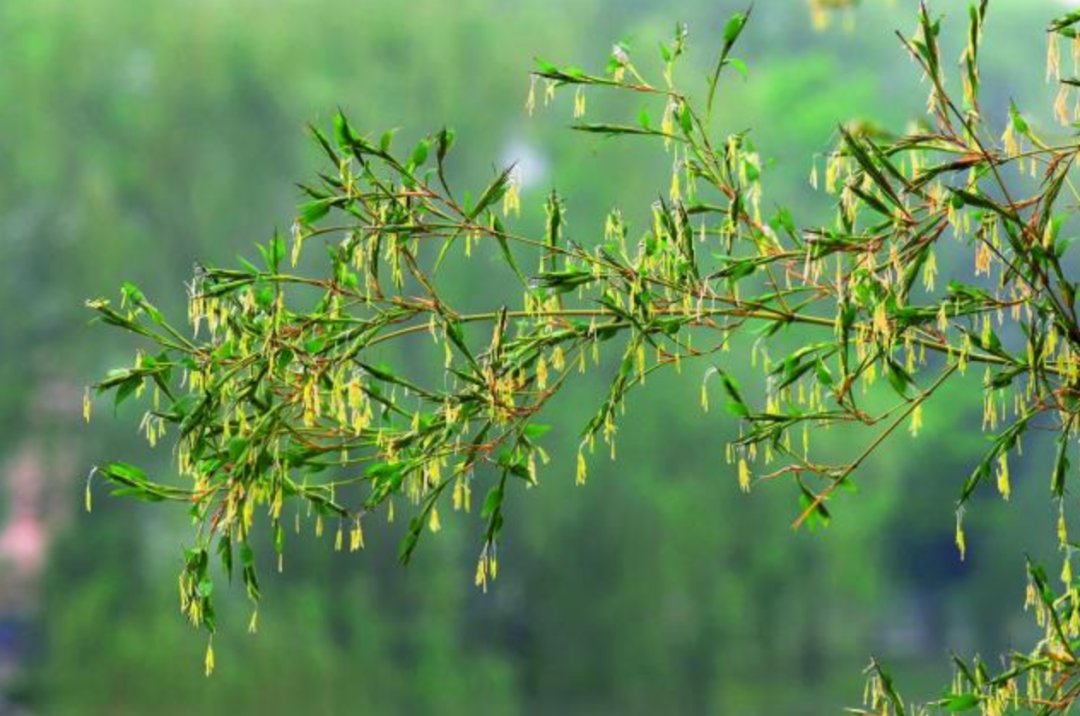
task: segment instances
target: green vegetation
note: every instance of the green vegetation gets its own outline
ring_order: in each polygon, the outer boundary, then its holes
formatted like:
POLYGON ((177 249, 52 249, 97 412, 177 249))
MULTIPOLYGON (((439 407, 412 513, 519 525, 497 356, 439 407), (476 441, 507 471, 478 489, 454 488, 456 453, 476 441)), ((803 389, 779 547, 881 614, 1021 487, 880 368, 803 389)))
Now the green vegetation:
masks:
MULTIPOLYGON (((634 390, 617 427, 618 460, 589 454, 586 486, 573 484, 580 429, 604 399, 619 356, 571 381, 538 420, 552 428, 541 440, 551 459, 533 490, 516 481, 508 493, 497 580, 485 594, 472 584, 485 526, 476 492, 471 517, 441 509, 442 532, 424 535, 408 569, 396 563, 409 505, 398 500, 398 520, 365 520, 365 551, 334 553, 335 522, 316 540, 310 520, 288 535, 283 574, 261 511, 252 534, 262 597, 257 636, 246 635, 251 610, 238 573, 232 586, 214 562, 217 669, 204 679, 205 638, 178 618, 176 576, 193 533, 186 509, 109 498, 104 481, 94 478, 92 515, 82 510, 88 466, 124 460, 177 487, 170 441, 149 449, 136 427, 148 402, 101 400, 88 429, 80 416, 81 386, 149 346, 88 325, 85 297, 109 295, 126 280, 140 286, 182 333, 193 263, 240 267, 237 255, 261 264, 252 242, 290 231, 297 199, 294 181, 337 169, 302 134, 307 121, 331 135, 339 104, 359 133, 399 127, 392 147, 406 158, 424 133, 452 121, 458 139, 446 167, 453 188, 479 191, 506 165, 522 159, 521 219, 498 217, 524 236, 543 237, 545 199, 554 187, 566 202, 568 238, 590 248, 599 242, 609 207, 620 205, 634 241, 650 227, 652 203, 669 192, 673 156, 658 142, 567 132, 570 122, 634 123, 645 104, 657 125, 662 115, 643 95, 589 90, 586 116, 573 119, 573 87, 544 107, 541 80, 534 117, 523 110, 534 56, 572 61, 601 73, 614 42, 626 42, 642 74, 659 84, 663 68, 657 47, 682 20, 692 33, 677 76, 684 90, 702 100, 726 19, 746 2, 683 2, 676 8, 629 0, 521 1, 510 11, 488 0, 399 4, 313 0, 157 2, 14 0, 0 5, 0 125, 0 212, 4 253, 0 415, 0 536, 13 524, 12 465, 28 453, 40 456, 46 487, 41 506, 53 542, 38 587, 21 608, 35 628, 25 681, 1 695, 41 714, 273 714, 361 712, 381 714, 834 713, 859 700, 861 668, 876 654, 912 698, 937 699, 953 648, 966 658, 1034 644, 1041 634, 1023 608, 1024 555, 1056 565, 1056 508, 1045 496, 1055 453, 1050 432, 1030 433, 1010 462, 1012 497, 1006 504, 991 487, 977 491, 963 521, 969 550, 961 563, 954 545, 954 500, 984 449, 979 368, 952 378, 927 407, 917 439, 903 426, 850 479, 860 493, 830 501, 830 528, 789 530, 801 507, 789 484, 764 485, 743 497, 723 446, 740 435, 716 376, 709 377, 710 411, 697 408, 709 360, 651 374, 644 390, 634 390)), ((821 179, 841 119, 896 133, 925 111, 926 86, 891 31, 914 29, 911 4, 868 0, 816 31, 805 0, 757 3, 734 54, 749 64, 749 78, 725 70, 714 108, 715 137, 749 129, 763 163, 764 216, 781 200, 803 226, 833 226, 832 201, 807 183, 815 159, 821 179)), ((1049 111, 1058 86, 1043 82, 1046 23, 1061 10, 1057 0, 994 0, 982 43, 983 111, 1000 135, 1013 99, 1038 135, 1064 141, 1049 111)), ((439 271, 439 288, 469 311, 520 301, 522 288, 493 243, 466 260, 455 247, 439 271)), ((398 352, 384 343, 377 357, 430 384, 441 376, 443 355, 427 335, 398 352)), ((752 406, 762 405, 761 364, 750 366, 751 340, 738 340, 717 361, 737 379, 752 406)), ((821 459, 847 459, 870 435, 837 428, 810 433, 821 459)), ((941 41, 949 69, 963 50, 967 4, 935 3, 946 16, 941 41)), ((939 246, 940 287, 968 271, 967 247, 951 238, 939 246)), ((305 244, 297 273, 320 278, 328 265, 319 238, 305 244)), ((9 571, 0 550, 0 621, 11 616, 9 571)), ((774 359, 799 348, 796 332, 771 338, 774 359)), ((524 274, 536 273, 535 255, 513 246, 524 274)), ((884 410, 890 391, 883 383, 865 399, 884 410)), ((466 329, 482 349, 492 334, 476 326, 466 329)), ((486 487, 498 474, 482 468, 475 484, 486 487)))
MULTIPOLYGON (((717 133, 726 84, 747 65, 733 53, 751 12, 736 13, 723 29, 720 53, 704 85, 688 92, 677 83, 677 65, 688 47, 685 28, 660 47, 660 75, 648 79, 627 46, 618 44, 601 73, 539 61, 526 106, 531 110, 571 91, 577 131, 608 138, 651 139, 663 144, 671 169, 662 197, 651 204, 638 230, 617 208, 607 215, 601 238, 579 242, 569 231, 565 199, 555 191, 546 196, 541 233, 511 228, 521 210, 520 177, 510 165, 471 192, 458 191, 447 177, 456 135, 441 129, 398 151, 393 133, 361 134, 340 111, 328 131, 310 128, 329 164, 308 187, 289 239, 279 234, 258 247, 261 261, 230 269, 199 267, 189 288, 192 332, 172 325, 135 284, 124 284, 120 305, 91 301, 102 320, 148 340, 129 368, 113 370, 95 389, 114 393, 116 406, 146 392, 151 404, 140 425, 150 442, 171 438, 184 484, 154 479, 134 465, 116 461, 94 470, 118 495, 187 504, 196 530, 180 576, 181 608, 191 623, 215 634, 215 562, 243 583, 253 608, 249 630, 255 631, 261 592, 256 547, 262 518, 281 569, 293 526, 332 534, 335 550, 360 550, 375 516, 406 522, 398 559, 408 563, 427 532, 439 532, 449 510, 472 512, 473 491, 482 528, 474 583, 485 590, 497 577, 507 506, 537 483, 549 423, 540 422, 562 388, 590 370, 606 375, 606 389, 578 439, 576 483, 584 486, 597 445, 614 457, 628 400, 663 370, 698 372, 703 410, 720 401, 743 424, 726 451, 741 490, 763 481, 791 481, 799 506, 794 526, 827 525, 854 485, 860 470, 893 434, 924 432, 924 406, 971 370, 982 375, 960 384, 983 395, 982 423, 993 439, 958 493, 955 538, 961 559, 966 551, 964 515, 979 486, 993 482, 1005 500, 1012 494, 1011 467, 1030 432, 1056 435, 1050 484, 1064 559, 1060 591, 1036 562, 1028 563, 1029 603, 1044 634, 1033 652, 1011 654, 1000 670, 956 657, 954 684, 931 706, 951 711, 1066 713, 1076 697, 1080 599, 1073 580, 1065 501, 1076 422, 1080 332, 1068 234, 1075 143, 1046 140, 1014 102, 999 128, 982 112, 980 59, 987 3, 972 5, 955 96, 940 46, 941 22, 922 8, 915 36, 902 40, 929 87, 928 120, 899 135, 862 122, 840 126, 837 144, 812 169, 811 182, 836 199, 831 222, 803 223, 789 208, 764 204, 764 163, 748 132, 717 133), (591 90, 618 91, 645 101, 634 122, 586 120, 591 90), (505 276, 485 280, 517 291, 477 297, 460 278, 472 253, 496 258, 505 276), (726 354, 746 355, 765 379, 755 391, 741 389, 726 354), (865 445, 852 456, 835 463, 835 447, 857 439, 865 445), (307 255, 312 244, 326 250, 325 269, 307 255), (827 427, 826 458, 810 444, 827 427)), ((1061 74, 1060 39, 1077 42, 1078 12, 1051 23, 1048 72, 1060 84, 1054 112, 1061 125, 1071 125, 1076 79, 1061 74)), ((925 707, 905 705, 883 667, 871 663, 866 713, 924 713, 925 707)), ((212 643, 206 653, 206 673, 215 669, 212 643)))

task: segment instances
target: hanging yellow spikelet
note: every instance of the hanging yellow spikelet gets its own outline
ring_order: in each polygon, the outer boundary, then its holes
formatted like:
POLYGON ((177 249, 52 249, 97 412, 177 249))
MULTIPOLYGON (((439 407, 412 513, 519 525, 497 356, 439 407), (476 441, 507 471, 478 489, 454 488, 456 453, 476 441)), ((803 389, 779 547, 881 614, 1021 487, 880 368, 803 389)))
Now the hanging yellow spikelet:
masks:
POLYGON ((1048 37, 1046 72, 1046 80, 1056 79, 1060 79, 1060 60, 1059 37, 1056 32, 1049 32, 1048 37))
POLYGON ((909 427, 909 431, 912 437, 917 437, 923 425, 923 407, 921 403, 913 409, 909 427))
POLYGON ((536 76, 531 76, 530 81, 529 90, 526 101, 525 106, 526 111, 530 117, 533 115, 536 105, 536 93, 535 88, 536 80, 536 76))
POLYGON ((740 489, 744 492, 749 493, 751 486, 751 472, 747 461, 745 457, 740 457, 738 465, 738 482, 740 489))
POLYGON ((587 464, 583 452, 583 448, 579 448, 577 459, 576 484, 580 486, 585 484, 587 480, 587 464))
POLYGON ((212 637, 210 638, 206 652, 204 666, 205 664, 205 675, 208 677, 212 675, 215 667, 215 663, 212 637))
POLYGON ((1007 453, 1003 452, 999 456, 998 460, 997 483, 997 487, 1000 493, 1005 500, 1010 498, 1011 491, 1009 474, 1008 459, 1007 453))
POLYGON ((350 533, 350 552, 356 552, 364 547, 363 533, 361 523, 359 519, 356 519, 350 533))
POLYGON ((575 93, 573 114, 574 118, 579 118, 584 116, 586 112, 586 99, 584 89, 579 86, 575 93))
POLYGON ((958 549, 961 561, 965 560, 966 552, 966 541, 962 521, 963 515, 962 510, 958 510, 956 519, 955 542, 958 549))

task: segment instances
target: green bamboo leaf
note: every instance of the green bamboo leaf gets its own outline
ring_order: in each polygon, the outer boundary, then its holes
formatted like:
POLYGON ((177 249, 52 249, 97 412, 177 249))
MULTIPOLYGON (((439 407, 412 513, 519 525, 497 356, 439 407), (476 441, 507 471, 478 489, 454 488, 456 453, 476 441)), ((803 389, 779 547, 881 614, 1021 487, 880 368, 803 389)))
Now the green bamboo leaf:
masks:
POLYGON ((730 52, 733 48, 744 29, 751 15, 753 9, 751 5, 745 12, 734 14, 728 21, 724 29, 721 49, 715 69, 709 82, 706 106, 707 117, 711 116, 711 112, 716 90, 723 68, 727 63, 730 52))
POLYGON ((1048 28, 1048 32, 1060 32, 1080 22, 1080 10, 1074 10, 1051 22, 1048 28))
POLYGON ((607 123, 588 123, 572 125, 572 129, 578 131, 587 133, 600 134, 607 136, 631 135, 642 136, 655 136, 680 140, 682 139, 665 133, 658 130, 637 126, 607 123))

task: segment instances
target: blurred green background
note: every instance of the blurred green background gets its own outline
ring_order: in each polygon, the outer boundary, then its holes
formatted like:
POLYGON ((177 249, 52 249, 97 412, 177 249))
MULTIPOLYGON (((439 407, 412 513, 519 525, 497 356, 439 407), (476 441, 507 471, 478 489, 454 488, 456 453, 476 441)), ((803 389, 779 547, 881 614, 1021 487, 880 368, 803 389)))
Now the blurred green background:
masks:
MULTIPOLYGON (((468 530, 451 528, 427 542, 408 570, 394 562, 400 525, 368 530, 369 550, 348 558, 312 536, 296 540, 282 576, 267 565, 259 635, 246 636, 247 610, 239 590, 223 602, 215 676, 202 677, 204 638, 181 623, 174 581, 188 527, 180 511, 98 497, 92 516, 81 510, 83 481, 92 463, 123 458, 168 472, 168 450, 151 453, 136 432, 137 412, 100 410, 88 429, 78 416, 82 385, 129 358, 136 345, 104 328, 88 327, 83 302, 132 280, 177 317, 194 261, 225 264, 292 220, 298 183, 316 171, 319 154, 304 137, 303 122, 326 123, 338 105, 365 131, 398 127, 407 139, 449 123, 459 131, 453 170, 462 183, 480 185, 496 165, 519 160, 525 172, 526 225, 538 226, 543 195, 553 185, 568 198, 573 237, 587 244, 615 203, 639 220, 669 181, 670 160, 657 145, 605 142, 569 132, 570 96, 528 118, 523 108, 533 56, 600 69, 614 41, 627 40, 639 65, 656 68, 657 44, 679 22, 689 22, 693 52, 682 72, 696 82, 704 75, 726 18, 741 6, 728 0, 455 0, 150 0, 4 0, 0 10, 0 455, 0 714, 569 714, 823 714, 859 703, 862 669, 872 653, 887 661, 912 694, 931 699, 948 679, 948 647, 992 656, 1031 637, 1022 609, 1023 554, 1053 555, 1043 453, 1028 449, 1011 505, 984 498, 968 519, 969 559, 960 565, 953 544, 952 500, 981 448, 979 397, 966 401, 961 383, 928 413, 922 437, 901 436, 863 471, 856 499, 845 497, 832 527, 814 534, 789 529, 798 507, 789 485, 766 486, 742 497, 722 451, 732 420, 696 409, 703 364, 661 380, 637 396, 622 428, 618 462, 595 461, 586 488, 573 487, 574 438, 602 388, 583 384, 555 408, 552 457, 538 488, 513 499, 497 582, 486 596, 471 585, 478 542, 468 530)), ((750 65, 749 80, 726 80, 719 104, 725 130, 751 128, 768 166, 766 186, 806 223, 824 220, 830 207, 807 183, 812 155, 828 150, 838 121, 857 117, 897 131, 924 111, 925 91, 892 32, 913 28, 913 3, 871 0, 817 32, 803 0, 759 0, 739 53, 750 65)), ((984 52, 984 104, 994 122, 1013 97, 1047 128, 1043 26, 1063 5, 1049 0, 994 0, 984 52)), ((964 3, 941 1, 948 54, 958 58, 966 27, 964 3)), ((590 102, 590 118, 632 119, 638 108, 590 102)), ((459 289, 482 303, 497 286, 471 280, 459 289)), ((737 373, 745 354, 727 355, 737 373)))

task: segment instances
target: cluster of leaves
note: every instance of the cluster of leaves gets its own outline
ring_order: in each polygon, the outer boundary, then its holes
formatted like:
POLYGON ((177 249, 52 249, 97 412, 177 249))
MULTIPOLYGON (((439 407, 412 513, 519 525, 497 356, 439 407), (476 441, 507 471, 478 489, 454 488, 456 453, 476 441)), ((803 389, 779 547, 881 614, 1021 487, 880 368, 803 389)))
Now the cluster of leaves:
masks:
MULTIPOLYGON (((629 395, 653 371, 704 362, 703 408, 717 389, 743 427, 727 454, 743 489, 764 480, 791 479, 801 504, 794 524, 827 524, 838 493, 882 443, 902 427, 917 435, 924 407, 946 382, 976 366, 984 373, 984 426, 993 445, 962 486, 957 503, 957 545, 964 556, 963 512, 973 493, 987 481, 1010 496, 1009 462, 1030 430, 1053 430, 1060 446, 1049 486, 1062 511, 1058 531, 1065 556, 1064 593, 1055 594, 1040 566, 1030 565, 1031 601, 1047 635, 1032 653, 1012 655, 996 676, 984 664, 957 662, 957 681, 936 706, 953 711, 1064 713, 1080 692, 1080 591, 1072 579, 1064 500, 1080 406, 1080 328, 1064 226, 1077 191, 1069 175, 1079 146, 1047 143, 1014 105, 1003 128, 993 129, 979 105, 979 50, 988 3, 971 4, 968 42, 960 59, 961 99, 950 94, 938 40, 942 23, 921 7, 915 34, 900 40, 929 82, 928 119, 900 137, 857 125, 839 126, 836 145, 810 175, 836 203, 833 225, 801 228, 786 208, 762 212, 762 161, 748 132, 721 135, 714 120, 721 81, 731 69, 745 73, 746 65, 732 54, 751 13, 736 14, 724 28, 720 54, 698 102, 677 85, 675 70, 688 42, 685 27, 660 48, 661 77, 649 82, 624 45, 615 46, 603 72, 537 62, 527 108, 572 90, 575 117, 584 117, 588 91, 621 91, 643 97, 662 118, 655 125, 647 106, 634 123, 580 122, 574 129, 603 137, 647 137, 659 141, 672 158, 671 182, 644 229, 634 232, 619 210, 610 212, 600 238, 582 243, 570 237, 563 200, 554 191, 545 200, 546 231, 534 238, 507 226, 521 208, 517 174, 509 167, 473 194, 457 194, 446 177, 455 134, 445 129, 398 153, 389 132, 376 139, 357 132, 340 113, 330 134, 310 129, 329 164, 303 202, 289 241, 277 234, 260 249, 262 262, 233 269, 198 267, 190 289, 190 330, 174 327, 135 286, 124 286, 119 309, 103 299, 89 302, 104 322, 138 335, 152 347, 93 387, 121 402, 151 390, 143 427, 151 443, 167 435, 174 445, 182 486, 151 480, 141 469, 119 462, 96 469, 121 495, 187 504, 197 529, 180 578, 182 608, 191 622, 214 632, 211 552, 232 576, 237 551, 242 579, 253 602, 260 597, 252 540, 257 514, 266 514, 280 561, 286 536, 285 505, 294 505, 296 530, 306 514, 319 535, 330 520, 337 548, 361 549, 364 523, 375 512, 409 511, 400 559, 407 563, 425 533, 440 530, 440 507, 470 512, 474 485, 485 482, 477 586, 496 578, 504 505, 513 484, 535 485, 546 427, 535 418, 569 380, 612 353, 618 362, 606 396, 582 430, 576 479, 582 484, 598 438, 615 454, 617 425, 629 395), (440 286, 439 269, 452 252, 495 255, 522 292, 512 303, 476 313, 459 309, 440 286), (843 463, 822 462, 811 452, 810 432, 836 425, 871 432, 863 449, 843 463), (753 363, 764 372, 760 401, 750 400, 726 367, 723 352, 741 335, 753 335, 753 363), (412 376, 395 345, 419 352, 431 340, 443 354, 435 379, 412 376), (304 250, 316 242, 326 250, 327 270, 310 276, 304 250), (938 286, 937 254, 971 258, 949 268, 957 280, 938 286), (785 356, 770 353, 792 335, 805 343, 785 356)), ((1078 79, 1060 76, 1059 40, 1069 39, 1080 57, 1080 11, 1051 23, 1048 75, 1061 84, 1054 114, 1068 126, 1078 79)), ((874 663, 865 713, 922 713, 901 700, 887 674, 874 663)))

